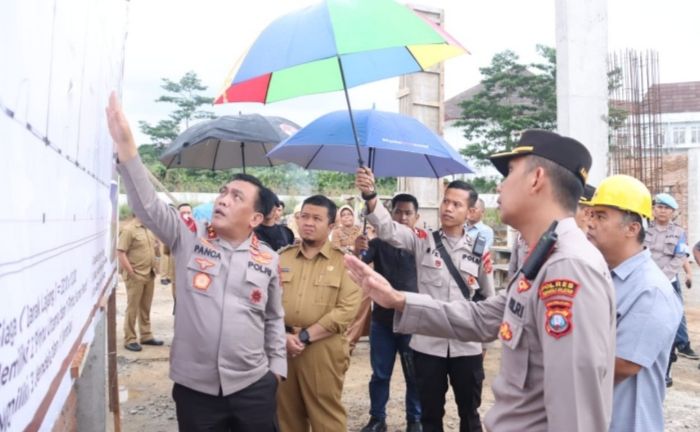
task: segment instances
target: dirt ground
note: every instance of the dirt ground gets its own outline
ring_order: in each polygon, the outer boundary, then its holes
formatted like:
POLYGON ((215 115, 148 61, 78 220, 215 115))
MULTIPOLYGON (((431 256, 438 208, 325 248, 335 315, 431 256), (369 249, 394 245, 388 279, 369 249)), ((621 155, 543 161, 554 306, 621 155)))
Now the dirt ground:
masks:
MULTIPOLYGON (((172 327, 172 300, 169 286, 157 284, 151 313, 152 325, 156 337, 165 340, 165 345, 161 347, 144 346, 143 351, 136 353, 125 350, 121 339, 123 335, 122 326, 126 300, 124 285, 120 283, 117 293, 118 311, 117 332, 119 339, 118 358, 122 430, 128 432, 167 432, 177 430, 174 404, 171 397, 172 382, 168 379, 168 356, 173 334, 172 327)), ((700 430, 700 371, 697 361, 680 358, 673 368, 674 385, 667 393, 665 406, 666 431, 700 430)), ((369 407, 368 384, 371 375, 368 341, 363 337, 354 352, 344 386, 343 402, 348 412, 348 426, 350 431, 358 431, 367 423, 369 407)), ((399 364, 397 360, 390 401, 387 408, 389 432, 405 431, 403 403, 404 386, 399 364)), ((696 349, 700 348, 700 272, 695 265, 695 288, 683 291, 686 298, 686 311, 691 337, 696 349)), ((490 389, 491 380, 497 374, 500 361, 500 347, 497 341, 485 357, 486 379, 483 392, 482 415, 493 405, 493 395, 490 389)), ((452 395, 449 391, 444 424, 447 431, 459 430, 459 421, 452 395)))

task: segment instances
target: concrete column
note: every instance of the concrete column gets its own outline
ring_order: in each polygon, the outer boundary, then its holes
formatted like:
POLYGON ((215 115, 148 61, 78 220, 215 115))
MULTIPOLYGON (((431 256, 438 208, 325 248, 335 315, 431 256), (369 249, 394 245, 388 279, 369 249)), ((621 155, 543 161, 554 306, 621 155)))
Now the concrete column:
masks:
POLYGON ((687 196, 687 204, 688 242, 691 249, 700 239, 700 178, 697 173, 700 172, 700 148, 688 149, 688 161, 687 168, 688 172, 687 177, 688 181, 687 196))
POLYGON ((557 80, 557 114, 558 132, 564 135, 573 137, 583 143, 589 150, 593 158, 593 163, 589 178, 590 184, 597 185, 607 174, 608 144, 608 127, 607 123, 608 105, 607 72, 608 29, 607 10, 607 0, 555 0, 556 20, 557 80))
POLYGON ((106 314, 102 314, 95 326, 95 332, 93 341, 87 352, 84 368, 76 383, 76 389, 78 401, 77 408, 77 425, 79 431, 106 431, 106 414, 107 410, 106 391, 107 386, 106 347, 106 314))
MULTIPOLYGON (((429 70, 400 77, 398 97, 399 101, 399 112, 414 117, 440 135, 443 133, 444 115, 444 65, 440 63, 429 70)), ((442 184, 439 179, 402 177, 398 179, 397 189, 401 192, 409 193, 415 196, 419 202, 421 218, 418 225, 435 229, 439 227, 438 209, 442 196, 442 184)), ((412 7, 420 14, 427 17, 440 25, 444 24, 444 13, 442 9, 435 9, 423 6, 417 7, 412 7)))

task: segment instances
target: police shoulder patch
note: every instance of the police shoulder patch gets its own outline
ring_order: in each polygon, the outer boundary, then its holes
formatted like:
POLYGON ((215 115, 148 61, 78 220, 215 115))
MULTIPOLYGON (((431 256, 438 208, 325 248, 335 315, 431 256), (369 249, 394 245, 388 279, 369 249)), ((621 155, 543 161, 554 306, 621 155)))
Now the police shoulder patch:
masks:
POLYGON ((572 298, 575 297, 579 288, 580 284, 575 281, 567 279, 551 279, 553 280, 548 280, 542 283, 539 288, 539 297, 544 301, 553 297, 563 296, 572 298))
POLYGON ((572 332, 573 330, 573 325, 572 320, 573 314, 571 310, 573 302, 561 300, 553 300, 545 303, 546 308, 545 315, 545 329, 548 334, 556 339, 558 339, 572 332))

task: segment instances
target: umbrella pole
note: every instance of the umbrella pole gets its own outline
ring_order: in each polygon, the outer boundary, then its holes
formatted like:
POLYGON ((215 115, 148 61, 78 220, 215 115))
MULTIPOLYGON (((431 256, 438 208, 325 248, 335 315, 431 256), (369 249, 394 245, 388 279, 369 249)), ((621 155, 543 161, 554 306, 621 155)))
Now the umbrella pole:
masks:
POLYGON ((364 166, 364 162, 361 154, 359 140, 354 119, 347 87, 342 64, 340 57, 341 56, 337 56, 338 63, 345 96, 346 102, 348 109, 356 148, 358 157, 358 161, 359 167, 364 166))
POLYGON ((244 141, 243 143, 242 141, 240 146, 241 150, 242 166, 243 174, 246 174, 245 155, 244 151, 245 145, 244 141))
MULTIPOLYGON (((374 170, 374 165, 376 157, 376 152, 374 148, 370 147, 369 150, 369 162, 370 168, 373 172, 374 170)), ((367 233, 366 229, 367 225, 367 219, 365 215, 363 222, 363 235, 365 235, 365 237, 367 233)), ((366 252, 367 251, 362 251, 362 255, 363 257, 366 252)), ((366 201, 365 204, 366 206, 366 201)))

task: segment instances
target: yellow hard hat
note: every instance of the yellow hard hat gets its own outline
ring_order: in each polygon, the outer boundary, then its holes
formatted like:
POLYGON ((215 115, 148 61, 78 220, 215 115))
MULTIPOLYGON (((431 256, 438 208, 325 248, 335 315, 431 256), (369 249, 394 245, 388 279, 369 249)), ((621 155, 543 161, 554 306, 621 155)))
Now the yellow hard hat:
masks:
POLYGON ((652 197, 650 192, 646 186, 640 181, 633 177, 626 175, 613 175, 603 180, 599 185, 593 197, 590 202, 590 206, 607 206, 637 214, 644 218, 651 220, 653 219, 652 210, 652 197))

